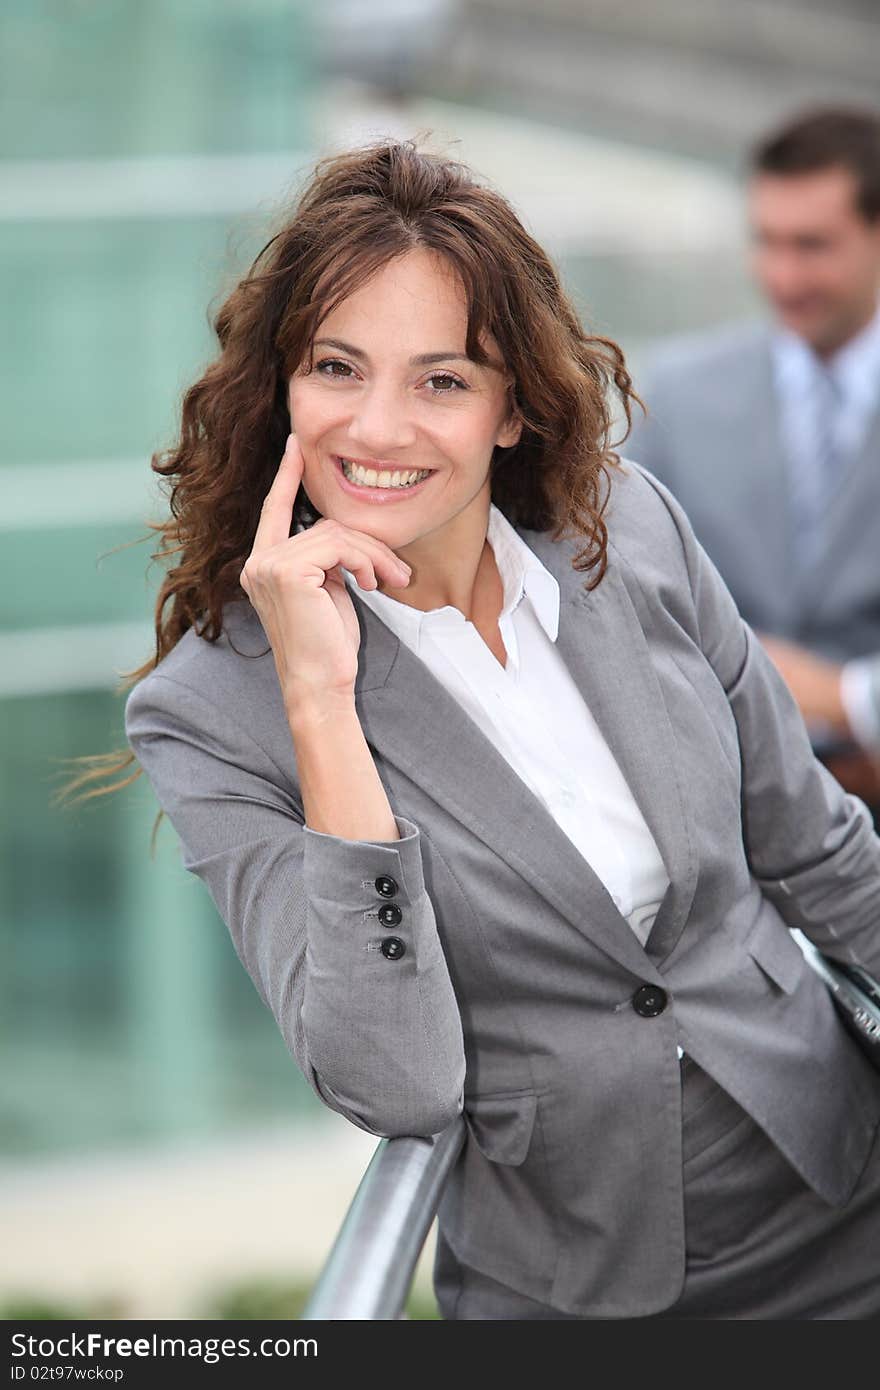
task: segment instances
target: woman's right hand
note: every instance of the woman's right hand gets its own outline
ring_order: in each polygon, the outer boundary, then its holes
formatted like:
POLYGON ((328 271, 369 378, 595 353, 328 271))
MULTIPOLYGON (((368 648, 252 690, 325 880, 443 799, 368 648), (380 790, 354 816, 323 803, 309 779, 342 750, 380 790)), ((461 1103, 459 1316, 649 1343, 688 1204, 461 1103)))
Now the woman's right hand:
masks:
POLYGON ((290 536, 294 504, 305 464, 294 434, 290 435, 275 479, 265 499, 251 552, 240 574, 240 584, 258 614, 272 648, 287 713, 306 705, 322 708, 337 701, 353 705, 360 639, 358 617, 339 567, 344 564, 364 589, 375 589, 380 578, 389 586, 405 587, 411 571, 383 541, 326 517, 298 535, 290 536))

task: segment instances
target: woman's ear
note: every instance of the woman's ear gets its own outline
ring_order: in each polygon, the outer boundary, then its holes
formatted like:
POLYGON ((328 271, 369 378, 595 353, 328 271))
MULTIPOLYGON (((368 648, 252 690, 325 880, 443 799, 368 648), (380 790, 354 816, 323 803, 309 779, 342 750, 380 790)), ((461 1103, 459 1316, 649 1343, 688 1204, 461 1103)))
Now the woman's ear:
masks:
POLYGON ((508 448, 518 443, 521 436, 523 425, 522 419, 516 414, 512 414, 501 428, 496 439, 496 445, 501 447, 508 448))
POLYGON ((507 392, 508 412, 496 439, 496 446, 509 448, 518 443, 523 429, 523 421, 519 411, 516 399, 516 382, 512 374, 508 374, 506 378, 507 384, 507 392))

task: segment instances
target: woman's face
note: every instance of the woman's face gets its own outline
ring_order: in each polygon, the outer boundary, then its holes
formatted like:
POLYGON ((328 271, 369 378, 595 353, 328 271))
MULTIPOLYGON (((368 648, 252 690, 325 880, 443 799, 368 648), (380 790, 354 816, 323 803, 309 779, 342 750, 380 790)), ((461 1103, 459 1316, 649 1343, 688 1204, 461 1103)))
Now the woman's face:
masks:
POLYGON ((396 549, 440 529, 470 506, 488 517, 489 468, 494 447, 516 444, 522 424, 510 418, 509 381, 493 338, 483 340, 498 368, 482 367, 464 357, 467 313, 464 288, 448 261, 421 248, 392 261, 328 315, 316 330, 312 371, 304 364, 289 380, 289 414, 304 460, 303 486, 320 514, 375 536, 396 549), (432 470, 426 480, 412 489, 375 485, 393 482, 394 471, 432 470), (372 471, 346 482, 340 458, 372 471))

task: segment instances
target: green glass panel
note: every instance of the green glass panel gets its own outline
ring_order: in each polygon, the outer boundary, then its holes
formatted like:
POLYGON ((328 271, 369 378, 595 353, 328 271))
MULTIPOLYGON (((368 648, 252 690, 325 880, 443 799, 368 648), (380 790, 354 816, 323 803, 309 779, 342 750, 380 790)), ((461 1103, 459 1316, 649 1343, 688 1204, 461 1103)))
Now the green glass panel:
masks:
POLYGON ((244 970, 204 885, 183 869, 174 829, 164 820, 152 860, 149 836, 158 807, 145 776, 123 790, 72 808, 49 806, 55 788, 72 773, 63 758, 124 748, 123 706, 100 650, 81 656, 103 624, 120 650, 118 669, 147 660, 160 566, 149 558, 159 543, 145 521, 168 514, 149 457, 174 442, 182 393, 216 352, 209 317, 269 235, 268 221, 298 176, 310 143, 311 43, 307 9, 293 0, 96 0, 92 3, 7 0, 0 18, 0 293, 6 330, 0 343, 0 656, 17 669, 0 670, 0 794, 5 813, 0 850, 0 1035, 13 1062, 0 1074, 0 1151, 12 1155, 94 1148, 239 1128, 323 1109, 295 1066, 272 1019, 244 970))
POLYGON ((297 144, 302 135, 302 101, 313 50, 303 7, 288 0, 71 0, 5 0, 0 48, 0 157, 38 158, 82 157, 285 149, 297 144))
POLYGON ((124 791, 66 810, 48 806, 61 758, 92 750, 124 747, 120 701, 109 695, 84 693, 4 701, 0 735, 3 805, 16 807, 2 839, 0 871, 0 1038, 17 1063, 0 1071, 0 1130, 4 1150, 12 1153, 96 1147, 144 1138, 211 1132, 317 1112, 322 1107, 290 1058, 277 1027, 235 954, 231 939, 203 884, 182 867, 176 835, 166 819, 160 825, 155 858, 150 857, 150 832, 158 808, 144 776, 124 791))

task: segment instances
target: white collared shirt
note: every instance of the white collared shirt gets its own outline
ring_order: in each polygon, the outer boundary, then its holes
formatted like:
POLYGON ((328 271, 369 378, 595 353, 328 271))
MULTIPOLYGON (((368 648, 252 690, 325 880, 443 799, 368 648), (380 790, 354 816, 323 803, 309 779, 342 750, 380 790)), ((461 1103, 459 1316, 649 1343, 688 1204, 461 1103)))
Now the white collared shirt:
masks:
POLYGON ((503 669, 474 626, 456 607, 447 606, 424 612, 376 590, 362 590, 353 575, 342 566, 345 580, 443 684, 540 800, 598 876, 643 945, 670 881, 653 837, 607 743, 555 645, 559 623, 560 585, 493 502, 490 506, 487 534, 503 584, 503 604, 498 624, 508 660, 503 669))
MULTIPOLYGON (((782 434, 789 466, 796 467, 798 456, 812 447, 810 435, 815 428, 812 414, 818 398, 813 388, 815 375, 823 365, 836 384, 840 405, 835 417, 834 440, 844 470, 863 443, 880 395, 880 300, 874 316, 865 327, 821 365, 806 340, 784 327, 778 327, 773 336, 774 380, 780 408, 782 434)), ((880 750, 880 710, 875 691, 876 657, 855 658, 842 665, 840 694, 854 736, 865 748, 880 750)))

